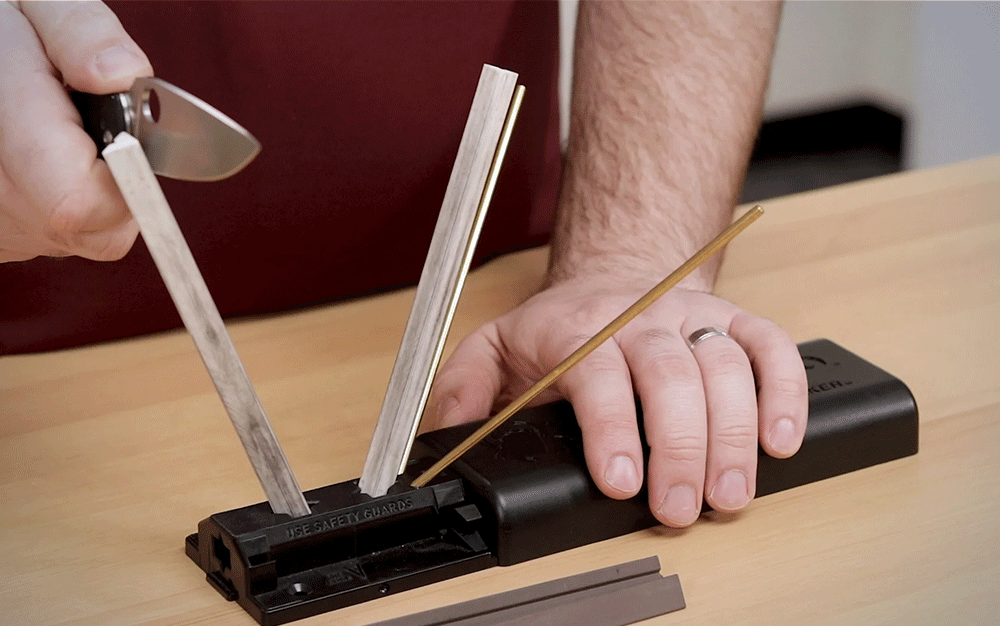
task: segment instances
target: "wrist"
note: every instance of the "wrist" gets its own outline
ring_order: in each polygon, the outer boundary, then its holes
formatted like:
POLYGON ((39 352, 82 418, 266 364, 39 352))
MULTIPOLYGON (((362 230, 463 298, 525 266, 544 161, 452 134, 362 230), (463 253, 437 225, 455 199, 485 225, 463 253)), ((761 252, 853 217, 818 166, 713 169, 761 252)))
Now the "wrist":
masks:
MULTIPOLYGON (((549 262, 543 287, 548 287, 569 282, 584 281, 613 286, 627 285, 645 290, 650 288, 668 276, 686 261, 687 257, 679 255, 634 254, 627 252, 584 253, 577 249, 571 250, 561 249, 555 245, 551 249, 549 262)), ((707 293, 713 292, 721 260, 718 255, 708 260, 678 283, 679 288, 707 293)))
MULTIPOLYGON (((556 224, 552 237, 546 284, 555 284, 583 276, 597 278, 603 276, 632 283, 642 282, 654 285, 679 267, 731 219, 732 203, 729 199, 690 199, 673 185, 655 180, 654 176, 642 176, 624 190, 619 187, 609 187, 594 179, 592 168, 582 166, 578 158, 569 158, 564 178, 556 224)), ((722 257, 716 254, 679 283, 682 288, 706 292, 712 292, 722 257)))

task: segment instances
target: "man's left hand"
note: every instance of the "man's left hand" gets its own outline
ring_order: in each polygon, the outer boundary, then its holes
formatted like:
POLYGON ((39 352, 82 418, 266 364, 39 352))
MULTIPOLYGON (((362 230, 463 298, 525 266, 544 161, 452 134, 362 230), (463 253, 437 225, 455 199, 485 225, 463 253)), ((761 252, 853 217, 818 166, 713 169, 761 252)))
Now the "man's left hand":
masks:
MULTIPOLYGON (((679 528, 691 524, 698 517, 703 499, 716 510, 731 512, 744 508, 754 495, 758 444, 770 455, 784 458, 795 453, 801 444, 807 417, 807 388, 804 368, 794 342, 780 327, 707 292, 674 288, 572 369, 534 401, 539 404, 562 398, 571 401, 583 434, 585 454, 590 474, 603 493, 617 500, 634 496, 641 489, 644 464, 636 418, 635 397, 642 403, 646 439, 650 446, 648 489, 650 508, 662 523, 679 528), (726 331, 689 347, 688 336, 700 329, 713 326, 726 331)), ((481 327, 460 343, 437 376, 428 409, 427 426, 442 427, 484 418, 513 400, 639 298, 653 283, 607 275, 599 277, 576 277, 543 290, 512 311, 481 327)))

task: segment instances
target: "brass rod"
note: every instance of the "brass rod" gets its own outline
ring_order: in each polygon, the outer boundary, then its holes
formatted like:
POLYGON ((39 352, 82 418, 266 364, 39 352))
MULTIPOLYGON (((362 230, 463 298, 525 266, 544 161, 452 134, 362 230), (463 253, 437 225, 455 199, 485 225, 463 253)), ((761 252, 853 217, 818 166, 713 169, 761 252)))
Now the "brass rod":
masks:
POLYGON ((465 283, 485 216, 489 207, 500 171, 524 97, 526 89, 523 85, 518 85, 515 89, 501 133, 493 160, 489 169, 483 191, 477 208, 472 231, 463 254, 455 286, 442 322, 443 331, 434 347, 434 353, 428 373, 423 385, 420 406, 420 418, 413 420, 409 435, 408 444, 401 458, 397 476, 403 473, 423 414, 437 368, 444 350, 447 331, 450 327, 465 283))
POLYGON ((753 207, 632 305, 555 367, 554 369, 463 441, 412 482, 412 487, 422 487, 474 445, 480 441, 547 388, 635 317, 738 235, 764 212, 759 205, 753 207))

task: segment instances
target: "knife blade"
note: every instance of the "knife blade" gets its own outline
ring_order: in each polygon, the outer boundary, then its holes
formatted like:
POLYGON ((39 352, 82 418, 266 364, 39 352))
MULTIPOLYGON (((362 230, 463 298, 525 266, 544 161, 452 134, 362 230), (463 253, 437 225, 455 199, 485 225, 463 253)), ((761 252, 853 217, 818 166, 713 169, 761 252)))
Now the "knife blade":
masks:
POLYGON ((229 177, 247 166, 260 151, 260 143, 245 129, 220 111, 193 95, 161 79, 148 77, 136 79, 130 91, 105 95, 71 92, 70 97, 80 114, 84 129, 94 141, 100 154, 123 131, 138 139, 154 172, 170 178, 193 181, 214 181, 229 177))

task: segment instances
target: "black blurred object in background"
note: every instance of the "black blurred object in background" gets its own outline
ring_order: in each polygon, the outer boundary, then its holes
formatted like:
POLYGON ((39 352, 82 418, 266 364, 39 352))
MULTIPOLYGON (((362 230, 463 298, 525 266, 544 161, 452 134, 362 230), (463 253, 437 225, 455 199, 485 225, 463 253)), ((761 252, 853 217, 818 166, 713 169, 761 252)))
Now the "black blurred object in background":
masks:
POLYGON ((765 120, 756 142, 739 202, 746 203, 903 171, 903 141, 905 126, 901 116, 882 107, 867 103, 859 103, 839 109, 819 111, 790 118, 765 120))

